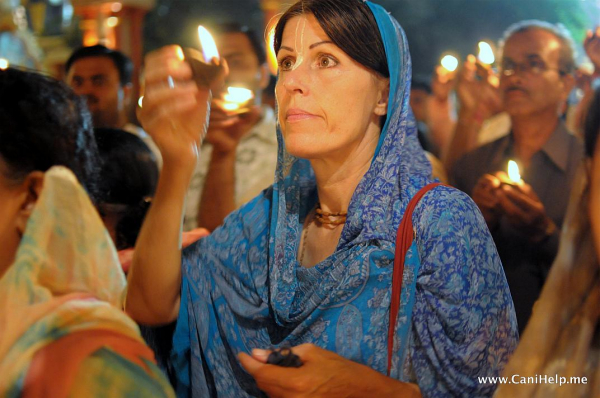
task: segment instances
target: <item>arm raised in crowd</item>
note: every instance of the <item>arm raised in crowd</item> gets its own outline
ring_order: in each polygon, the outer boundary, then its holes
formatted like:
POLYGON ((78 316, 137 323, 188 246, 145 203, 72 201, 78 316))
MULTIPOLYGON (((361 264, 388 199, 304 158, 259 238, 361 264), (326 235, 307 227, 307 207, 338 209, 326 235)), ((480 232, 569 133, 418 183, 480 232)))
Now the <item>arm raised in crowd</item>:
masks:
POLYGON ((458 119, 448 145, 443 153, 443 160, 448 172, 451 173, 454 163, 465 154, 477 147, 479 132, 483 124, 484 120, 499 112, 501 106, 497 90, 491 83, 493 76, 493 72, 477 63, 476 58, 470 54, 458 74, 456 87, 459 103, 458 119))
POLYGON ((163 158, 163 165, 156 192, 137 241, 133 263, 128 278, 129 284, 126 301, 126 310, 138 323, 161 324, 174 320, 177 316, 180 299, 181 269, 181 228, 185 195, 197 161, 203 133, 206 128, 210 97, 209 89, 199 89, 193 80, 191 68, 184 60, 181 48, 177 46, 169 46, 149 54, 146 58, 145 85, 146 91, 139 117, 145 130, 149 133, 161 151, 163 158))

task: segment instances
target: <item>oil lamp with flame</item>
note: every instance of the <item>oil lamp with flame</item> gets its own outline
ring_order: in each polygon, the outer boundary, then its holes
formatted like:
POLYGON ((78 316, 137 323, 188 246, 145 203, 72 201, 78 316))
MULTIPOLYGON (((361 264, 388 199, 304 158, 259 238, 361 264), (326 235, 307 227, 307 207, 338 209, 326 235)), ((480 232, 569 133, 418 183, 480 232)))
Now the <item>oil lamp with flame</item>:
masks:
POLYGON ((191 66, 194 79, 199 86, 210 87, 219 74, 223 71, 223 67, 220 61, 220 57, 214 39, 207 29, 200 25, 198 28, 199 39, 202 51, 191 48, 183 48, 183 57, 191 66))
POLYGON ((254 96, 253 90, 241 87, 229 86, 226 90, 219 98, 215 98, 213 101, 230 115, 237 115, 248 112, 250 110, 249 106, 254 96))

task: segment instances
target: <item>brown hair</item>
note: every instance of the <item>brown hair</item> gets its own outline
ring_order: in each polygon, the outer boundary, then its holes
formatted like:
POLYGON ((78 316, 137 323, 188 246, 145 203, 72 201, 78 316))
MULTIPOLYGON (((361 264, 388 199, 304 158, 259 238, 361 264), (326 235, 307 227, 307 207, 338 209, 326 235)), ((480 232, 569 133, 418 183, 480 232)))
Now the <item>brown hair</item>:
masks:
POLYGON ((389 77, 389 71, 383 42, 374 16, 366 3, 361 0, 300 0, 289 8, 281 17, 275 29, 274 42, 275 53, 279 52, 284 28, 287 22, 294 17, 306 14, 312 14, 316 18, 320 25, 331 41, 355 61, 385 77, 389 77))

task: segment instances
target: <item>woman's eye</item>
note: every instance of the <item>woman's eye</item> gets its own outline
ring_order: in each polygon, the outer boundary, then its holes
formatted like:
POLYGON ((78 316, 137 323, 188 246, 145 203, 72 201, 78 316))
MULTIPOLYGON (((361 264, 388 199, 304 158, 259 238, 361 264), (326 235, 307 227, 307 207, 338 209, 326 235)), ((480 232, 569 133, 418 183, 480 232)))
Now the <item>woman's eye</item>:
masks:
POLYGON ((333 58, 329 56, 321 56, 318 61, 318 66, 321 68, 327 68, 332 67, 337 65, 337 61, 333 58))
POLYGON ((279 66, 281 70, 286 71, 291 70, 291 69, 293 66, 293 60, 288 57, 286 57, 279 62, 279 66))

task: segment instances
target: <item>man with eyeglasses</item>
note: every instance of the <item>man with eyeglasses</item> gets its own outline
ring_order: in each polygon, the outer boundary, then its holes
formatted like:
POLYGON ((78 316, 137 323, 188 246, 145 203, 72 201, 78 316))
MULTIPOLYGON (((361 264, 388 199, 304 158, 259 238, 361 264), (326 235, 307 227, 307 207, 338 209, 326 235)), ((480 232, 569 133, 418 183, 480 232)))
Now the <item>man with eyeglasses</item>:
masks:
POLYGON ((504 36, 500 75, 500 88, 504 109, 510 116, 512 128, 510 134, 472 151, 457 161, 452 170, 452 178, 456 187, 470 194, 480 209, 494 238, 514 300, 519 330, 523 332, 558 249, 559 232, 565 213, 573 179, 582 155, 582 143, 568 132, 560 117, 568 96, 574 85, 574 51, 570 34, 563 27, 539 21, 524 21, 509 27, 504 36), (521 181, 513 183, 506 174, 509 160, 514 160, 520 165, 521 181))

